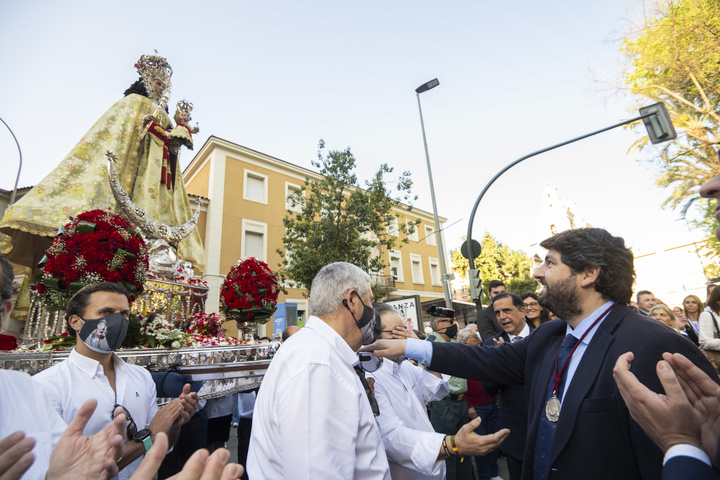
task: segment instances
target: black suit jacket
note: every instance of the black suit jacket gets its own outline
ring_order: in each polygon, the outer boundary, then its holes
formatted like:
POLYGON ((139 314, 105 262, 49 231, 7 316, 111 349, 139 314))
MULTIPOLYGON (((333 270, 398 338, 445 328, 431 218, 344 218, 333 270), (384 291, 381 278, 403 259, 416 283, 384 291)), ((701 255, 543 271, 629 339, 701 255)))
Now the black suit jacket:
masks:
MULTIPOLYGON (((501 447, 504 453, 520 461, 524 458, 525 445, 526 441, 528 412, 524 386, 520 385, 503 385, 490 382, 482 382, 483 389, 489 395, 500 394, 499 423, 498 429, 505 428, 510 429, 510 434, 501 447)), ((505 331, 487 340, 484 345, 494 347, 493 340, 502 338, 505 342, 510 343, 510 336, 505 331)))
POLYGON ((477 318, 476 323, 481 337, 483 341, 487 341, 492 337, 503 332, 504 331, 498 322, 495 314, 492 310, 490 305, 480 310, 477 314, 477 318))
POLYGON ((691 457, 680 456, 673 458, 666 463, 662 471, 662 480, 720 480, 720 473, 715 469, 696 459, 691 457))
MULTIPOLYGON (((663 352, 682 353, 710 376, 718 380, 713 368, 698 348, 681 335, 661 323, 634 313, 625 305, 616 305, 600 325, 585 352, 565 396, 549 459, 550 479, 660 479, 662 467, 662 453, 631 418, 614 381, 612 371, 618 357, 631 350, 635 356, 630 369, 644 385, 656 392, 663 392, 655 368, 663 352)), ((566 332, 566 324, 559 319, 540 325, 524 341, 493 348, 481 348, 457 344, 433 344, 432 370, 469 379, 512 385, 524 385, 529 418, 522 478, 532 479, 533 454, 540 415, 545 405, 547 390, 554 366, 554 360, 566 332)))

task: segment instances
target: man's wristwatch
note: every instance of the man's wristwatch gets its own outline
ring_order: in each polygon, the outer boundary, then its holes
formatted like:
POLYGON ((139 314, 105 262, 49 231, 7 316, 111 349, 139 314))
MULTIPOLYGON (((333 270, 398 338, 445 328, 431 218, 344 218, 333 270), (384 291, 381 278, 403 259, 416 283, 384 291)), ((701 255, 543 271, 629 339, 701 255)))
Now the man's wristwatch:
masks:
POLYGON ((151 437, 151 431, 148 429, 143 429, 135 434, 132 440, 143 444, 146 454, 150 450, 153 445, 151 437))

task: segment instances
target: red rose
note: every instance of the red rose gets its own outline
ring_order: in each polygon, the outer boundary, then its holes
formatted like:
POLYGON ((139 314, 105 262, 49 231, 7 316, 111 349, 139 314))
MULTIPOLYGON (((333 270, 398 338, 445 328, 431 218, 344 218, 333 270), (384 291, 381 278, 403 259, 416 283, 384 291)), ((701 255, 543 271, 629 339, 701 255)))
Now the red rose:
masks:
POLYGON ((14 336, 8 335, 0 334, 0 349, 5 351, 12 350, 16 349, 18 345, 17 340, 14 336))

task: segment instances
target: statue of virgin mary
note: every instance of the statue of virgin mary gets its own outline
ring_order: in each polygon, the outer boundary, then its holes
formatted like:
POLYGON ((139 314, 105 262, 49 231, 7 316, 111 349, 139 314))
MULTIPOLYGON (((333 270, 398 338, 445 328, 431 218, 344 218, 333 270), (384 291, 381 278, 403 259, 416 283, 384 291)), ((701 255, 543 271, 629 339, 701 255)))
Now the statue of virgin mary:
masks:
MULTIPOLYGON (((184 183, 177 167, 177 148, 168 148, 172 125, 168 116, 166 103, 170 92, 172 70, 166 59, 157 55, 143 55, 135 65, 140 77, 125 93, 124 97, 109 109, 82 138, 56 168, 23 197, 8 209, 0 221, 0 233, 7 234, 0 248, 9 260, 17 264, 35 268, 60 226, 66 224, 70 217, 92 209, 106 209, 121 214, 109 185, 106 154, 109 150, 118 157, 115 169, 121 184, 136 205, 142 207, 151 220, 170 226, 181 225, 189 220, 192 214, 184 183)), ((204 272, 204 251, 199 233, 196 227, 191 234, 178 244, 178 254, 182 259, 191 262, 196 272, 204 272)))

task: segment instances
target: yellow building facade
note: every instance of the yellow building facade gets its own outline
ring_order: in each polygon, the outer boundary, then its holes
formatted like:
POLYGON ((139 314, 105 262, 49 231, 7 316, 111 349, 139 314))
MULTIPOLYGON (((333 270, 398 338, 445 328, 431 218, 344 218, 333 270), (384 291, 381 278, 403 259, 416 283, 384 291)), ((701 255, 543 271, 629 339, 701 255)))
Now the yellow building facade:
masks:
MULTIPOLYGON (((211 135, 183 173, 188 194, 205 199, 198 224, 205 251, 206 273, 203 277, 210 289, 206 307, 207 312, 219 312, 219 290, 225 275, 240 259, 252 256, 264 261, 274 270, 278 270, 281 258, 276 249, 284 250, 282 239, 284 231, 283 219, 291 206, 287 201, 287 196, 304 185, 306 178, 320 179, 321 175, 315 172, 211 135)), ((407 235, 408 243, 398 242, 394 250, 380 253, 385 256, 386 270, 371 276, 374 282, 381 286, 388 299, 416 295, 423 301, 443 298, 439 256, 432 213, 413 208, 410 212, 398 210, 397 223, 421 220, 414 233, 407 235)), ((309 299, 304 296, 307 290, 296 288, 291 284, 285 286, 287 294, 281 293, 278 302, 297 303, 299 318, 304 321, 310 316, 309 299)), ((258 330, 259 336, 269 336, 273 333, 272 320, 258 330)), ((390 225, 389 230, 405 237, 397 225, 390 225)), ((234 326, 229 323, 225 325, 231 332, 234 326)))

